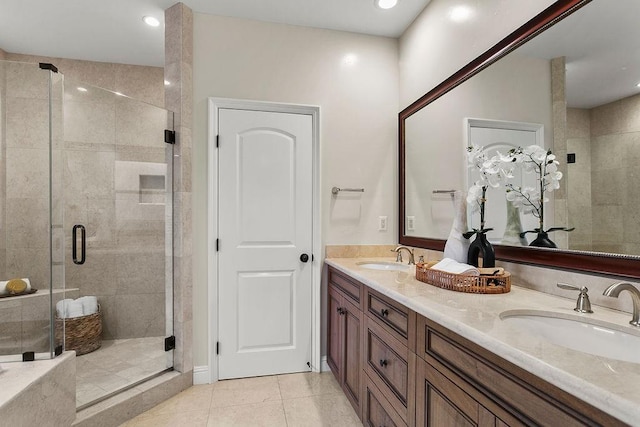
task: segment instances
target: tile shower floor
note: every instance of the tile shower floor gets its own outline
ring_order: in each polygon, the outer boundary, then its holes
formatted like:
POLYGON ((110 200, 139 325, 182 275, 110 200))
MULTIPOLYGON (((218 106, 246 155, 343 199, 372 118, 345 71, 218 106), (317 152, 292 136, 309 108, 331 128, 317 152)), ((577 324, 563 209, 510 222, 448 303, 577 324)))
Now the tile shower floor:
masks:
POLYGON ((197 385, 188 389, 122 425, 121 427, 143 427, 178 426, 201 427, 224 426, 266 426, 270 427, 317 426, 361 426, 359 419, 331 373, 304 373, 220 381, 210 385, 197 385))
POLYGON ((151 375, 165 370, 167 366, 167 355, 164 351, 164 337, 150 337, 144 338, 109 340, 104 340, 100 349, 76 358, 76 367, 77 371, 76 406, 79 407, 146 378, 151 375))

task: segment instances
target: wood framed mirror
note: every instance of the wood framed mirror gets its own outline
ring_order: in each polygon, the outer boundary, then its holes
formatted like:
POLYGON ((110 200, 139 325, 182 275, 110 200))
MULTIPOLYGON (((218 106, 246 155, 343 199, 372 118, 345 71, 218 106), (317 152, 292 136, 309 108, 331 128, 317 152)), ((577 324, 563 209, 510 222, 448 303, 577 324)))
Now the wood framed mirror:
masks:
MULTIPOLYGON (((630 34, 623 33, 626 22, 620 22, 614 34, 593 41, 603 51, 610 51, 605 44, 612 38, 638 44, 631 50, 628 44, 620 43, 628 52, 628 68, 640 71, 640 38, 633 21, 627 15, 638 16, 626 8, 634 6, 626 0, 618 4, 622 8, 616 16, 611 3, 604 0, 559 0, 428 92, 399 113, 399 244, 443 251, 446 235, 427 227, 416 232, 416 221, 429 216, 434 210, 433 205, 414 210, 412 198, 432 199, 431 195, 447 189, 464 190, 461 178, 437 180, 443 175, 442 169, 454 170, 459 177, 466 173, 463 157, 462 119, 475 118, 537 123, 544 123, 546 145, 565 160, 569 152, 566 117, 601 108, 606 109, 617 103, 637 104, 640 123, 640 90, 634 88, 630 91, 613 95, 600 89, 600 100, 568 99, 573 82, 562 80, 565 111, 558 111, 555 85, 559 74, 589 80, 589 74, 573 68, 575 62, 585 62, 586 52, 558 50, 572 48, 570 41, 595 38, 580 36, 576 28, 585 28, 596 33, 607 26, 594 24, 593 19, 628 21, 630 34), (461 106, 473 106, 473 102, 462 102, 458 93, 468 88, 488 87, 495 93, 507 93, 504 104, 515 110, 528 97, 514 93, 510 84, 517 88, 537 79, 548 82, 549 90, 542 96, 534 95, 526 110, 545 110, 543 117, 502 115, 494 109, 456 111, 461 106), (507 86, 500 87, 490 81, 488 72, 506 67, 514 57, 520 58, 515 65, 521 67, 517 74, 503 69, 503 76, 518 76, 513 79, 494 79, 507 86), (521 62, 525 54, 537 55, 533 62, 521 62), (415 131, 415 122, 427 130, 421 134, 415 131), (564 128, 558 126, 558 118, 565 114, 564 128), (454 154, 442 154, 446 147, 453 147, 454 154), (563 36, 561 28, 569 28, 571 34, 563 36), (544 72, 535 72, 537 66, 547 67, 544 72), (437 159, 436 164, 427 164, 428 158, 437 159), (544 42, 553 45, 554 49, 542 47, 544 42), (455 133, 449 134, 443 130, 455 128, 455 133), (589 10, 597 6, 605 10, 589 10), (418 181, 429 185, 417 186, 418 181)), ((612 191, 599 190, 588 196, 594 207, 589 226, 576 227, 579 232, 566 239, 559 249, 546 249, 527 246, 495 244, 497 259, 546 267, 640 279, 640 209, 636 210, 625 202, 604 200, 612 191), (587 228, 601 231, 607 221, 612 223, 617 216, 621 220, 613 225, 620 236, 620 244, 595 244, 597 239, 580 233, 587 228), (630 235, 637 236, 637 241, 626 242, 630 235), (582 239, 591 239, 588 246, 582 239)), ((632 167, 640 168, 640 124, 625 144, 629 145, 637 132, 638 138, 632 154, 626 152, 628 167, 614 175, 600 172, 598 164, 587 174, 603 181, 616 179, 625 185, 625 197, 640 204, 640 190, 635 192, 634 187, 640 187, 640 175, 632 167)), ((579 211, 580 203, 567 199, 565 187, 564 197, 550 203, 556 206, 556 219, 580 222, 579 217, 567 218, 572 206, 579 211)), ((591 86, 616 86, 619 77, 595 80, 591 74, 591 86)), ((566 179, 578 189, 586 173, 582 170, 572 178, 567 174, 566 179)), ((605 57, 608 66, 626 71, 627 65, 620 66, 615 59, 605 57)), ((591 144, 607 136, 598 134, 590 139, 591 144)), ((639 73, 632 78, 640 80, 639 73)))

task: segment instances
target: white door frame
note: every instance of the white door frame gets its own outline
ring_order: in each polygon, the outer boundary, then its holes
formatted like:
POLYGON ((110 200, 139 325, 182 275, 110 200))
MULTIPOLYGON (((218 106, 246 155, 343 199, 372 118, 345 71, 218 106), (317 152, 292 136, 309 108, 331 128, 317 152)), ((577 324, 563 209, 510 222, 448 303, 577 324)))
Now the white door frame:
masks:
POLYGON ((218 109, 233 109, 310 115, 312 119, 313 192, 312 247, 313 252, 312 271, 312 328, 311 369, 315 372, 321 371, 321 289, 322 247, 321 243, 320 154, 320 106, 313 106, 210 97, 208 101, 208 223, 208 324, 208 357, 209 383, 217 381, 219 377, 216 350, 218 337, 218 254, 215 247, 218 233, 218 150, 215 145, 219 127, 218 116, 218 109))

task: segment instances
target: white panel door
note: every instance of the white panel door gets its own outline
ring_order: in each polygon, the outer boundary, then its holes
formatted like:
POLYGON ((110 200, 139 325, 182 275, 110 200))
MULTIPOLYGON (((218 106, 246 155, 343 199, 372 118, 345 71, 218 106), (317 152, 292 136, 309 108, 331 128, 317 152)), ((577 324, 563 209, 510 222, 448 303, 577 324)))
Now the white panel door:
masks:
POLYGON ((312 273, 312 115, 228 109, 220 109, 218 118, 219 144, 219 350, 218 362, 219 378, 223 379, 306 371, 311 357, 312 273), (307 263, 300 260, 303 253, 309 257, 307 263))

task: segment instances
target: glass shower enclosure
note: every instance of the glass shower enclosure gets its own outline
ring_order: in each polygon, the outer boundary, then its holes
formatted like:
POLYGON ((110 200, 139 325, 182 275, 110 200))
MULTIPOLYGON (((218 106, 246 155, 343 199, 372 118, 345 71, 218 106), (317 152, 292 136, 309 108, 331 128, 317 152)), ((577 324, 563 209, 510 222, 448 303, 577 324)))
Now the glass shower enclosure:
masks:
POLYGON ((171 346, 173 304, 172 183, 173 146, 169 142, 173 127, 173 114, 165 109, 130 98, 125 95, 68 79, 47 65, 0 61, 0 361, 18 361, 53 357, 62 350, 75 350, 77 355, 77 407, 82 408, 171 368, 173 361, 171 346), (14 278, 26 282, 31 290, 12 294, 5 283, 14 278))

